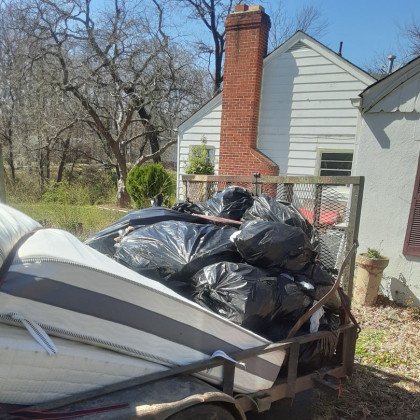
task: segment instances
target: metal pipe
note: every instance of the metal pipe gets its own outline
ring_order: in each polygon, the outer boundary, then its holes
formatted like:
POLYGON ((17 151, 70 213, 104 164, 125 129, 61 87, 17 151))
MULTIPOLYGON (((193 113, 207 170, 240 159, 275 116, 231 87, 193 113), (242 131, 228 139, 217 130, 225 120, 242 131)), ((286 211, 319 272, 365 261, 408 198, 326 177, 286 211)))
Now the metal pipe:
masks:
POLYGON ((343 41, 340 41, 339 50, 338 55, 341 56, 342 56, 343 41))
POLYGON ((389 61, 388 74, 392 73, 393 69, 394 59, 395 61, 396 56, 394 55, 389 55, 388 58, 389 61))

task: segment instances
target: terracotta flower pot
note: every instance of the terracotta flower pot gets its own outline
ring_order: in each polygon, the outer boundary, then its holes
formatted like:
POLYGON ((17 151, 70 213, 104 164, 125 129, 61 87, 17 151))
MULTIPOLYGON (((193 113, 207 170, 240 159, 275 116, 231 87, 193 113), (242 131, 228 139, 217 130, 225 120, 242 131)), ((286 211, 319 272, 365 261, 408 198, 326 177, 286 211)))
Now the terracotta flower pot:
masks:
POLYGON ((356 266, 357 268, 355 281, 353 297, 354 302, 358 304, 370 306, 375 304, 377 299, 379 288, 381 282, 384 269, 389 265, 389 258, 370 258, 365 254, 359 254, 356 259, 356 266))

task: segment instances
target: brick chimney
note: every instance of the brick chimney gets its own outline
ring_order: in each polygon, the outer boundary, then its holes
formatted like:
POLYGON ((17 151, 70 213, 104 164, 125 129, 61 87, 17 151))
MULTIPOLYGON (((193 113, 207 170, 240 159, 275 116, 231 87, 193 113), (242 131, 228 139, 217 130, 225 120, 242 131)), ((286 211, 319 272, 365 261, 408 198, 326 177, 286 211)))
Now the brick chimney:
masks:
POLYGON ((262 153, 257 150, 257 138, 263 62, 263 58, 266 56, 269 30, 271 25, 269 17, 261 6, 250 6, 242 4, 235 6, 234 12, 227 17, 225 25, 226 29, 226 45, 223 89, 219 168, 219 175, 251 175, 257 171, 264 175, 278 175, 279 169, 277 165, 262 153))

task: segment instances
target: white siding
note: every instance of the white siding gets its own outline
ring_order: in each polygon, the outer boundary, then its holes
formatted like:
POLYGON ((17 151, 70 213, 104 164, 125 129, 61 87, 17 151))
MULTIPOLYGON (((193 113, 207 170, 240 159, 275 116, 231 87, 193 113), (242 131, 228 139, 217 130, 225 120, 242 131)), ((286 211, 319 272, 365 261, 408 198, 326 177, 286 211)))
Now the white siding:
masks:
POLYGON ((303 43, 298 43, 287 51, 270 60, 264 67, 258 138, 258 148, 279 165, 281 173, 309 175, 314 175, 317 171, 319 154, 320 150, 341 150, 352 151, 354 147, 357 122, 357 111, 351 104, 350 99, 357 97, 366 86, 366 84, 318 52, 303 43))
POLYGON ((215 153, 215 174, 217 174, 219 161, 220 139, 221 115, 222 106, 221 101, 221 95, 218 95, 207 104, 190 119, 180 126, 179 131, 178 162, 178 197, 181 199, 180 193, 182 190, 180 183, 181 175, 185 173, 185 167, 187 163, 190 149, 190 146, 196 145, 200 145, 204 135, 207 146, 214 147, 215 153))

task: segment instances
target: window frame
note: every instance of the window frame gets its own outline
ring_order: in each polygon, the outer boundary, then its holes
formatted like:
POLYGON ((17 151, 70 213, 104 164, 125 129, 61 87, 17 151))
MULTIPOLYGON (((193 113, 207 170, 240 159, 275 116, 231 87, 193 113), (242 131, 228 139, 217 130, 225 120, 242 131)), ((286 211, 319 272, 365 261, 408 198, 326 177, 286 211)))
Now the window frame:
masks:
MULTIPOLYGON (((416 213, 416 208, 417 203, 420 203, 420 155, 419 155, 416 172, 411 201, 409 215, 407 222, 406 231, 403 247, 403 255, 413 257, 420 257, 420 245, 410 245, 410 237, 413 229, 416 213)), ((417 212, 418 220, 415 221, 420 223, 420 217, 419 212, 417 212)), ((419 228, 418 235, 420 239, 420 226, 419 228)))
POLYGON ((355 153, 354 150, 350 149, 323 148, 317 150, 317 156, 316 171, 315 173, 319 176, 321 176, 321 170, 322 156, 325 153, 351 153, 352 155, 352 167, 350 170, 350 174, 348 175, 322 175, 323 176, 351 176, 352 174, 353 169, 354 165, 354 157, 355 153))

